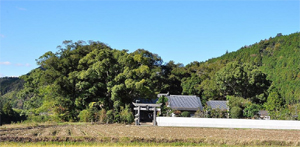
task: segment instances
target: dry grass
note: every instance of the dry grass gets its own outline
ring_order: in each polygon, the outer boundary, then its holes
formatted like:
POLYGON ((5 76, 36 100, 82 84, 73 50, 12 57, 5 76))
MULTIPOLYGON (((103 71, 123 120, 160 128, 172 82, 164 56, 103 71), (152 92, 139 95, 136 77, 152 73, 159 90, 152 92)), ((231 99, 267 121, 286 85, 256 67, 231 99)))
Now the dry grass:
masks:
POLYGON ((24 126, 21 125, 13 127, 9 125, 3 126, 0 127, 0 141, 33 142, 50 141, 63 142, 67 141, 76 142, 84 142, 123 143, 141 142, 146 143, 181 143, 179 142, 188 143, 216 145, 259 145, 300 146, 300 131, 296 130, 273 130, 251 129, 230 129, 208 128, 196 128, 174 127, 139 126, 116 124, 108 124, 110 125, 102 124, 92 125, 88 123, 86 124, 65 124, 61 125, 53 124, 44 124, 24 126))
MULTIPOLYGON (((0 143, 0 146, 3 147, 97 147, 102 146, 100 147, 113 146, 123 146, 132 147, 151 146, 161 146, 165 147, 176 146, 193 146, 198 147, 196 146, 207 147, 216 147, 219 145, 204 145, 186 144, 161 144, 163 143, 158 144, 150 143, 151 144, 141 143, 138 144, 136 143, 123 144, 117 143, 65 143, 56 143, 58 142, 51 143, 42 142, 44 143, 25 143, 7 142, 3 142, 5 143, 0 143)), ((223 147, 225 146, 223 145, 222 145, 223 147)))

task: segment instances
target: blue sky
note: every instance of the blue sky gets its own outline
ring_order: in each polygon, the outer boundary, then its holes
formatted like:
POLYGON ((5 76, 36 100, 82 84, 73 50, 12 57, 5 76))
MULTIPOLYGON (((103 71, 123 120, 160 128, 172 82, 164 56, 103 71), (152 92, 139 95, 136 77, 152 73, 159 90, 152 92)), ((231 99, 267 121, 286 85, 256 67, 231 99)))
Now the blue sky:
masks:
POLYGON ((30 1, 8 0, 0 0, 0 76, 19 76, 27 73, 37 67, 35 60, 48 51, 57 52, 57 45, 61 45, 63 40, 72 40, 75 42, 79 40, 89 41, 87 40, 101 41, 116 49, 127 49, 132 52, 140 48, 148 50, 161 56, 165 62, 172 60, 178 63, 187 64, 194 61, 205 61, 212 58, 221 56, 228 50, 229 52, 237 50, 243 46, 252 44, 266 38, 273 37, 278 33, 286 35, 300 31, 300 1, 297 0, 255 1, 246 0, 238 1, 234 0, 228 1, 187 0, 183 1, 160 0, 143 0, 139 1, 129 0, 97 1, 91 0, 83 1, 79 0, 45 1, 34 0, 30 1))

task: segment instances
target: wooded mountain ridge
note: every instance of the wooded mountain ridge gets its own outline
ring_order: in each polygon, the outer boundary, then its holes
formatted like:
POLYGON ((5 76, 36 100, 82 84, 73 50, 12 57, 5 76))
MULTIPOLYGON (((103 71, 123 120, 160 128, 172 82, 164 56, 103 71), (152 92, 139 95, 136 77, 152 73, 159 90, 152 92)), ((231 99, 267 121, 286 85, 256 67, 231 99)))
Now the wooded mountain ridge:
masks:
POLYGON ((300 97, 300 32, 287 35, 278 34, 275 38, 271 37, 249 46, 245 46, 234 52, 226 53, 220 57, 201 62, 195 61, 185 66, 171 61, 164 63, 161 57, 144 49, 139 49, 132 53, 125 50, 119 50, 113 49, 101 42, 92 42, 86 43, 82 41, 74 42, 65 40, 57 53, 47 52, 36 61, 44 70, 40 68, 34 69, 27 75, 17 78, 0 78, 2 103, 9 102, 16 108, 21 109, 25 115, 38 115, 42 113, 54 113, 56 118, 65 121, 75 121, 80 119, 80 114, 98 110, 105 109, 107 114, 112 116, 113 120, 118 122, 122 119, 121 114, 127 105, 136 99, 141 98, 151 99, 156 98, 156 94, 161 93, 196 95, 200 97, 203 104, 209 100, 229 100, 229 104, 237 117, 253 117, 258 110, 267 109, 274 119, 294 119, 300 111, 299 103, 300 97))

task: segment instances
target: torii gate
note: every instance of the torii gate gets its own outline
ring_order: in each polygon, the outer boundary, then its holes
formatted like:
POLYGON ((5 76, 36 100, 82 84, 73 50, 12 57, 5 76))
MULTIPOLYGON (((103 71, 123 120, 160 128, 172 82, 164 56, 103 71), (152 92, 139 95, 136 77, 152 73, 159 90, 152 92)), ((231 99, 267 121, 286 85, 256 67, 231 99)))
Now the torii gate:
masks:
POLYGON ((138 111, 137 115, 136 113, 135 116, 137 120, 136 125, 139 125, 140 123, 140 111, 153 111, 153 124, 155 127, 156 123, 156 111, 161 111, 161 109, 160 108, 156 108, 156 107, 160 107, 162 104, 163 103, 156 104, 140 103, 134 103, 132 104, 136 107, 133 109, 138 111))

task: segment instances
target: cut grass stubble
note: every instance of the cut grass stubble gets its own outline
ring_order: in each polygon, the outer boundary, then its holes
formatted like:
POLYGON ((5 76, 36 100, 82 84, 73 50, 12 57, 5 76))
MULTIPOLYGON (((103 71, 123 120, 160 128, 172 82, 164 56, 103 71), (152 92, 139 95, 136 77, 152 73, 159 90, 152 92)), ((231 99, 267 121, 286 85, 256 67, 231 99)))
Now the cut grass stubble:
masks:
POLYGON ((92 125, 88 123, 84 124, 82 123, 78 124, 74 124, 52 125, 54 124, 46 125, 37 125, 29 127, 27 126, 16 126, 18 127, 4 126, 0 127, 0 142, 73 142, 82 143, 86 142, 103 143, 109 144, 110 143, 125 144, 140 143, 149 144, 153 143, 158 144, 178 144, 203 145, 201 144, 210 145, 266 145, 289 146, 300 146, 300 131, 296 130, 272 130, 250 129, 229 129, 207 128, 194 128, 172 127, 137 126, 117 124, 98 124, 92 125))

